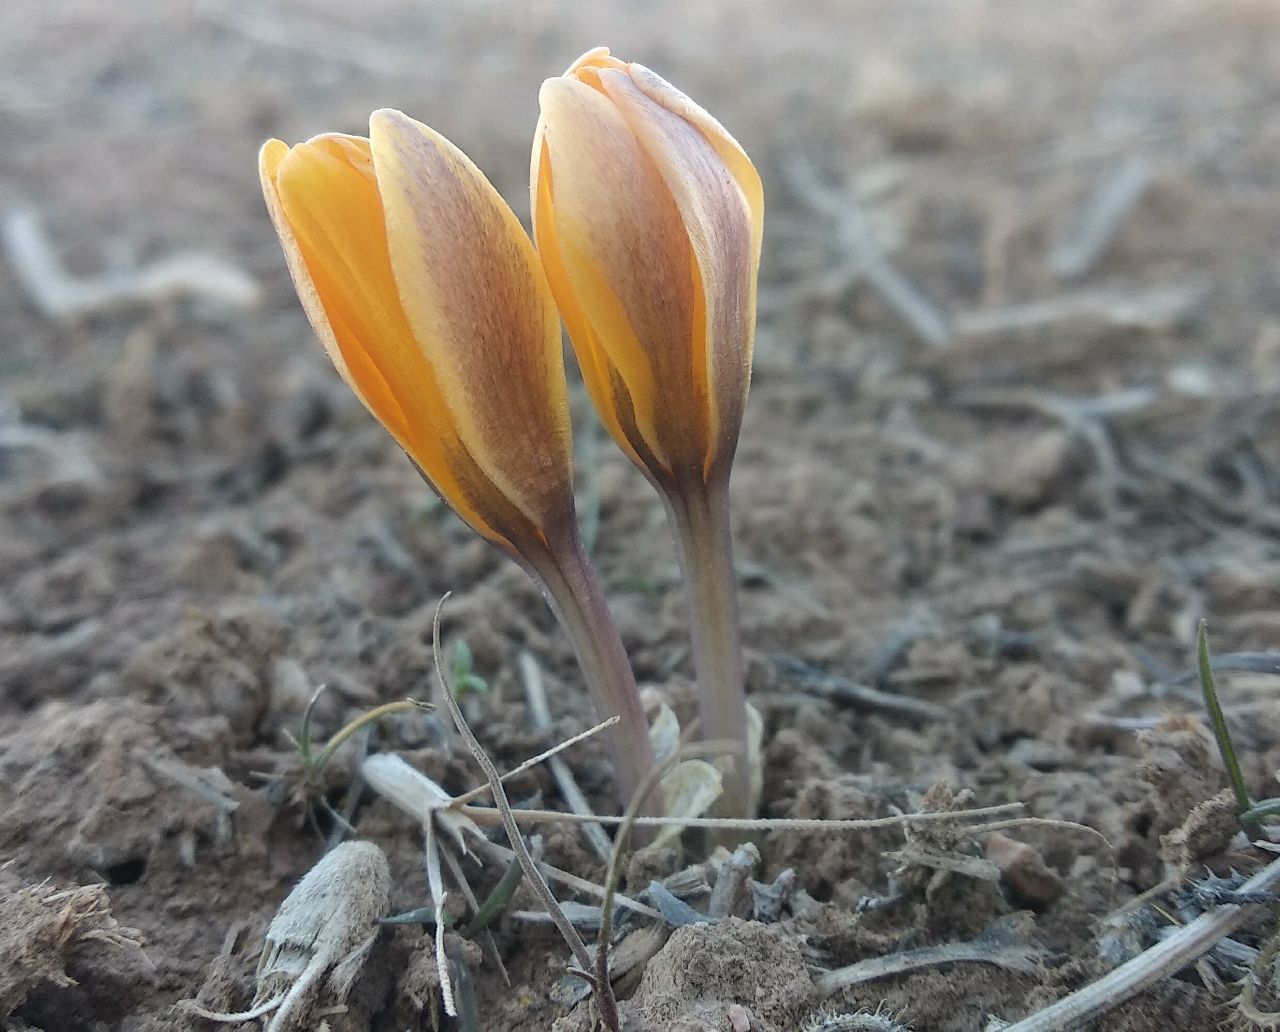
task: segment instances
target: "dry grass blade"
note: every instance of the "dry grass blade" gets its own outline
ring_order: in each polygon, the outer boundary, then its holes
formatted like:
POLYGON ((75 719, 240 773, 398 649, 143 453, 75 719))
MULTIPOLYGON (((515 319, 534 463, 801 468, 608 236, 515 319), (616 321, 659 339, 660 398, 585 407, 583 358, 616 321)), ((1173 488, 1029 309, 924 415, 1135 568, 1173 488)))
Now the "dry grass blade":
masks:
MULTIPOLYGON (((1077 1029, 1157 982, 1172 975, 1201 956, 1243 923, 1251 913, 1247 906, 1228 904, 1203 914, 1162 941, 1095 982, 1073 993, 1042 1010, 1009 1026, 1004 1032, 1057 1032, 1068 1029, 1077 1029)), ((1243 884, 1239 892, 1260 892, 1280 883, 1280 860, 1276 860, 1243 884)))
MULTIPOLYGON (((552 731, 552 720, 541 671, 534 657, 529 652, 522 652, 519 657, 519 668, 529 710, 530 721, 536 729, 545 732, 552 731)), ((545 755, 548 767, 566 804, 572 812, 584 816, 593 816, 592 811, 568 764, 556 754, 564 745, 545 755)), ((598 824, 584 824, 581 829, 584 836, 600 858, 607 861, 610 854, 610 840, 598 824)), ((613 717, 606 724, 616 723, 618 718, 613 717)), ((541 757, 529 762, 537 762, 541 757)))
POLYGON ((783 169, 795 194, 817 215, 835 224, 854 277, 862 276, 919 338, 930 347, 939 348, 949 344, 954 336, 947 317, 889 260, 872 232, 862 208, 847 192, 824 180, 806 157, 797 148, 787 149, 783 169))
MULTIPOLYGON (((571 950, 584 978, 591 969, 591 957, 582 938, 563 912, 525 845, 497 769, 469 727, 453 694, 441 648, 441 619, 443 607, 450 596, 447 592, 438 604, 433 623, 433 659, 443 687, 442 696, 460 734, 485 776, 499 812, 512 849, 531 887, 545 907, 571 950)), ((601 1016, 610 1029, 618 1029, 616 1006, 607 978, 603 985, 597 984, 593 986, 601 1011, 601 1016)))
POLYGON ((1013 971, 1026 973, 1035 971, 1047 953, 1042 947, 1024 941, 1030 922, 1026 914, 1015 914, 997 920, 973 941, 921 948, 869 959, 829 972, 817 979, 815 984, 820 995, 825 998, 841 990, 866 982, 940 964, 975 963, 991 964, 1013 971))

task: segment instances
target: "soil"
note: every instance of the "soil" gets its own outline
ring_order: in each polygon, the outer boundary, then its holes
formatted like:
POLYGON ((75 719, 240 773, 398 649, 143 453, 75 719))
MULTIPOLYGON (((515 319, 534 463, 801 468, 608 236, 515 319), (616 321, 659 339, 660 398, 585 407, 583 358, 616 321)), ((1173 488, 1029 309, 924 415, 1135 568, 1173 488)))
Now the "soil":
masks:
MULTIPOLYGON (((331 370, 298 309, 256 185, 255 151, 265 137, 361 130, 372 108, 402 107, 470 152, 521 215, 538 82, 600 42, 663 73, 712 110, 757 160, 769 202, 755 376, 732 487, 751 698, 766 719, 764 815, 845 818, 1021 802, 1023 815, 1060 822, 968 836, 956 827, 766 833, 757 881, 794 871, 793 891, 771 920, 682 926, 629 982, 627 1029, 893 1029, 968 1032, 1021 1017, 1099 976, 1196 908, 1168 891, 1128 926, 1106 915, 1171 876, 1257 870, 1268 858, 1238 836, 1190 669, 1202 616, 1218 655, 1280 646, 1280 9, 1268 0, 957 4, 822 1, 563 5, 537 1, 199 3, 16 0, 0 7, 0 210, 34 209, 75 277, 128 272, 183 250, 235 264, 258 285, 257 305, 142 295, 71 317, 42 311, 10 259, 0 272, 0 1026, 49 1032, 215 1028, 182 1001, 225 1012, 249 1007, 264 934, 283 899, 321 855, 333 822, 258 776, 288 773, 306 700, 324 683, 314 720, 323 735, 381 702, 430 693, 430 624, 439 596, 452 589, 445 634, 467 643, 488 689, 469 702, 479 738, 504 770, 550 744, 528 719, 516 658, 525 649, 544 667, 558 736, 583 730, 587 699, 568 645, 531 583, 444 511, 331 370), (822 972, 878 957, 972 940, 1010 926, 1035 964, 945 963, 865 982, 822 1000, 822 972), (864 1009, 880 1024, 824 1019, 864 1009)), ((575 383, 582 508, 636 674, 687 717, 693 702, 684 602, 658 499, 598 431, 575 383)), ((548 927, 507 918, 494 930, 509 988, 488 953, 462 941, 481 1031, 588 1027, 551 997, 569 954, 548 927)), ((321 1005, 301 1027, 363 1032, 443 1027, 431 936, 419 925, 384 929, 341 1012, 321 1005)), ((1207 1029, 1232 1013, 1242 968, 1219 956, 1163 982, 1098 1020, 1099 1030, 1207 1029)), ((1224 673, 1219 682, 1250 793, 1270 796, 1280 755, 1275 677, 1224 673)), ((380 723, 367 748, 393 750, 456 793, 477 783, 479 772, 434 717, 400 713, 380 723)), ((384 802, 364 799, 351 820, 390 859, 392 912, 423 906, 421 830, 384 802)), ((576 830, 544 827, 543 858, 593 880, 603 869, 576 830)), ((603 748, 590 742, 565 755, 595 805, 613 807, 603 748)), ((682 850, 633 862, 627 890, 709 856, 691 834, 682 850)), ((537 768, 510 783, 511 798, 562 806, 551 775, 537 768)), ((354 752, 328 767, 327 800, 345 802, 354 752)), ((1276 915, 1260 906, 1237 942, 1261 949, 1276 915)), ((486 891, 503 872, 476 869, 486 891)))

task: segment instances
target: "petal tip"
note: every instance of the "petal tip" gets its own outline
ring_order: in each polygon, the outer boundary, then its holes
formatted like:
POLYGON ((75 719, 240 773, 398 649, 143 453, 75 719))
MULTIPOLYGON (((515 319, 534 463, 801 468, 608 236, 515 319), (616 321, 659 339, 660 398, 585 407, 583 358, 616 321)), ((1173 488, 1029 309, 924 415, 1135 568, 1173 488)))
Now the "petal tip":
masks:
POLYGON ((289 149, 288 145, 278 138, 271 138, 264 142, 259 151, 258 163, 260 171, 264 177, 273 176, 279 164, 289 149))
POLYGON ((400 124, 413 121, 404 112, 394 108, 385 107, 374 110, 371 114, 369 120, 371 130, 376 126, 390 124, 400 124))
POLYGON ((425 127, 400 110, 392 108, 380 108, 371 113, 369 120, 370 138, 371 143, 379 136, 400 135, 413 130, 421 130, 425 127))
POLYGON ((569 66, 563 74, 570 77, 581 67, 601 61, 609 59, 611 55, 610 47, 605 46, 596 46, 586 51, 569 66))

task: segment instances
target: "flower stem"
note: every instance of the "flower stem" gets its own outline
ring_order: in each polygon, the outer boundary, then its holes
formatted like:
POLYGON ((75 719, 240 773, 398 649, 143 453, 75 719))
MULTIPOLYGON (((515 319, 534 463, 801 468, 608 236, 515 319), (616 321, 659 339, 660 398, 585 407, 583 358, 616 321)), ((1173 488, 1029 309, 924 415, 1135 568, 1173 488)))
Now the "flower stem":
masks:
POLYGON ((655 764, 647 724, 628 657, 610 613, 604 593, 580 540, 575 532, 571 541, 551 551, 546 558, 529 569, 542 588, 559 622, 570 639, 598 713, 602 719, 616 715, 621 719, 608 732, 619 796, 625 807, 655 764))
POLYGON ((724 792, 717 809, 723 816, 753 816, 751 774, 746 753, 748 730, 736 581, 731 542, 727 477, 720 477, 678 493, 664 493, 687 593, 691 620, 695 668, 699 688, 700 738, 740 742, 742 753, 732 758, 732 767, 725 775, 724 792))

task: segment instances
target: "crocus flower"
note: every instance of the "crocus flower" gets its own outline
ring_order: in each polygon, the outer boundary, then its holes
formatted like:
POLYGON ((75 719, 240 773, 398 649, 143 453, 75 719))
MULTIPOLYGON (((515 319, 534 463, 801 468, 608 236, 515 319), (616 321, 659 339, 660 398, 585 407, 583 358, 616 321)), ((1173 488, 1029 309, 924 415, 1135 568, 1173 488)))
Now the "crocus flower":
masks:
POLYGON ((644 718, 625 653, 579 539, 572 492, 571 438, 557 313, 536 253, 515 215, 476 166, 440 134, 397 111, 381 110, 371 116, 369 138, 328 133, 292 147, 271 139, 259 154, 263 191, 300 299, 316 333, 342 377, 409 456, 425 479, 464 522, 526 568, 542 588, 570 636, 603 715, 621 715, 612 740, 622 798, 626 801, 653 763, 644 718))
MULTIPOLYGON (((596 49, 543 85, 531 165, 531 191, 537 247, 595 407, 612 437, 661 493, 673 527, 690 597, 703 736, 746 743, 747 725, 726 489, 748 390, 755 321, 756 280, 762 239, 763 195, 759 176, 739 144, 710 114, 653 72, 596 49)), ((726 781, 725 808, 742 812, 750 808, 746 764, 738 763, 736 780, 726 781)))

